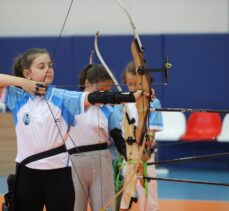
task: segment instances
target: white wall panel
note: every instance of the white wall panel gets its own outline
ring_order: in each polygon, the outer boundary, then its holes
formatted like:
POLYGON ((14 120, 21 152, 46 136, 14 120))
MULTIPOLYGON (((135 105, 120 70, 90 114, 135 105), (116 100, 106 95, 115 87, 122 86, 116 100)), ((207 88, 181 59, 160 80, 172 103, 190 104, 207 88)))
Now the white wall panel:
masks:
MULTIPOLYGON (((144 34, 179 33, 211 33, 228 32, 228 0, 123 0, 130 13, 139 32, 144 34)), ((60 31, 67 12, 71 0, 0 0, 0 36, 38 36, 57 35, 60 31)), ((64 35, 93 34, 98 30, 103 34, 127 34, 131 33, 131 29, 125 15, 115 0, 74 0, 74 2, 63 33, 64 35)))

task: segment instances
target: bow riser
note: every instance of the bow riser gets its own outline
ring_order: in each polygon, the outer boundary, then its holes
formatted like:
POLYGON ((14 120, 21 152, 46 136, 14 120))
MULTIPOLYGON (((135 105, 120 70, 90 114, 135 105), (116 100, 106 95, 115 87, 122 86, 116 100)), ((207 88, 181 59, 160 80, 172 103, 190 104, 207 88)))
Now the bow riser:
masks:
MULTIPOLYGON (((137 80, 136 89, 139 90, 148 91, 146 92, 151 93, 150 78, 148 72, 145 71, 144 64, 144 52, 140 47, 136 39, 131 43, 131 50, 136 70, 137 80)), ((150 99, 145 96, 141 96, 136 102, 136 106, 138 113, 138 125, 135 133, 136 141, 141 145, 143 141, 143 139, 147 132, 147 124, 146 124, 149 112, 149 105, 150 99)))

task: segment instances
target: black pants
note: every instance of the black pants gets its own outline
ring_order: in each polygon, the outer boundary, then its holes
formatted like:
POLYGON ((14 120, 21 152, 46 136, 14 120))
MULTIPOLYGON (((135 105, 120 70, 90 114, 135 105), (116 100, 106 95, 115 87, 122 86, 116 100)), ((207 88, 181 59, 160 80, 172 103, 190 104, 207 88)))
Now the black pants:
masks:
POLYGON ((69 167, 59 169, 49 170, 41 170, 31 169, 24 166, 22 167, 20 166, 17 179, 15 190, 15 211, 43 211, 44 204, 47 211, 73 211, 74 207, 74 202, 75 194, 74 189, 71 172, 71 168, 69 167))

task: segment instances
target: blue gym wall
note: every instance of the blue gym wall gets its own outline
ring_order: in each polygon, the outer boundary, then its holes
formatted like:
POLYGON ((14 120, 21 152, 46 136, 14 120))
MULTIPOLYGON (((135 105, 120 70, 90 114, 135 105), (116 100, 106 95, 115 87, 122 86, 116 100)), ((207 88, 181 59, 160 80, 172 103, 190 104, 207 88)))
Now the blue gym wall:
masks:
MULTIPOLYGON (((167 86, 155 85, 156 93, 157 97, 161 100, 162 107, 178 107, 201 108, 224 109, 229 109, 229 85, 228 81, 229 77, 229 67, 228 63, 229 51, 229 34, 173 34, 171 35, 147 35, 141 36, 142 42, 145 47, 145 57, 149 67, 160 67, 163 63, 164 57, 168 56, 173 66, 169 71, 169 82, 167 86)), ((88 63, 91 50, 93 49, 94 37, 90 36, 72 36, 61 38, 54 53, 54 51, 58 38, 56 37, 31 37, 9 38, 0 38, 0 72, 10 74, 13 60, 16 56, 29 48, 46 48, 53 56, 55 68, 55 79, 54 84, 72 89, 77 89, 80 70, 88 63)), ((131 59, 130 44, 133 36, 101 36, 99 39, 99 46, 101 54, 108 65, 113 71, 118 81, 120 81, 120 75, 125 66, 131 59)), ((212 143, 193 143, 189 145, 165 146, 161 148, 159 155, 161 159, 166 159, 185 156, 190 156, 200 154, 204 154, 224 151, 229 148, 228 144, 212 143)), ((156 84, 163 81, 162 74, 158 73, 154 75, 156 84)), ((220 162, 221 165, 210 163, 208 164, 216 167, 228 167, 228 162, 220 162)), ((94 63, 99 63, 98 59, 94 55, 94 63)), ((202 165, 200 161, 198 165, 202 165)))
MULTIPOLYGON (((141 36, 142 42, 145 47, 145 56, 149 67, 161 67, 164 57, 168 56, 170 61, 173 65, 169 72, 169 84, 166 86, 155 85, 158 98, 161 100, 163 107, 181 107, 204 108, 227 109, 229 104, 229 98, 228 94, 229 86, 228 80, 229 76, 228 57, 229 53, 229 34, 205 34, 195 35, 188 34, 186 35, 161 35, 153 36, 149 35, 141 36)), ((2 73, 11 73, 11 69, 13 58, 27 49, 36 47, 43 48, 47 48, 54 57, 55 69, 55 79, 54 84, 69 87, 78 84, 78 80, 79 72, 88 61, 93 46, 94 38, 91 36, 74 36, 70 37, 62 37, 54 54, 54 51, 58 37, 40 37, 0 38, 0 69, 2 73)), ((99 39, 99 46, 101 53, 109 67, 113 70, 113 71, 120 82, 120 75, 127 62, 131 60, 130 43, 133 36, 101 36, 99 39)), ((162 81, 162 74, 156 73, 154 76, 157 83, 162 81)), ((99 63, 98 59, 94 55, 94 62, 99 63)))

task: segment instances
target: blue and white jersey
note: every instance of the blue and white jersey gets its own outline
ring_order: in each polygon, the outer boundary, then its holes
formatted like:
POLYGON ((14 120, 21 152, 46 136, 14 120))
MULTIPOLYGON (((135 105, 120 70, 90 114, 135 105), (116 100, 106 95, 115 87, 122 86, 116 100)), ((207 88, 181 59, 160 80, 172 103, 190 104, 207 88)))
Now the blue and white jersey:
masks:
MULTIPOLYGON (((45 96, 34 96, 19 88, 10 86, 3 89, 2 97, 0 95, 0 102, 4 102, 13 113, 15 128, 16 128, 17 142, 17 151, 16 162, 20 163, 24 159, 34 154, 58 147, 63 144, 63 141, 56 125, 55 126, 54 117, 59 127, 63 138, 67 134, 69 127, 73 124, 75 116, 83 112, 84 112, 84 94, 80 92, 69 91, 52 87, 49 87, 45 96), (48 101, 50 108, 50 110, 47 104, 48 101), (52 117, 51 110, 53 114, 52 117)), ((67 153, 61 153, 61 154, 33 162, 27 165, 28 167, 36 169, 49 169, 62 168, 66 166, 68 157, 67 153)))
MULTIPOLYGON (((150 112, 148 121, 148 125, 150 130, 160 131, 163 130, 163 126, 162 113, 160 112, 150 112)), ((131 117, 129 118, 134 118, 135 120, 135 125, 137 125, 138 121, 138 113, 136 107, 136 103, 129 103, 127 104, 126 104, 129 110, 131 117)), ((122 105, 116 105, 115 107, 114 105, 114 110, 118 117, 117 117, 120 123, 121 124, 122 124, 122 120, 123 110, 124 109, 122 105)), ((153 108, 161 108, 161 105, 159 99, 158 100, 157 98, 150 102, 150 107, 153 108)))
POLYGON ((112 106, 106 105, 102 106, 91 106, 85 109, 85 112, 75 117, 76 122, 77 122, 76 126, 71 127, 69 131, 69 136, 67 142, 67 148, 69 148, 87 145, 92 145, 102 143, 108 143, 109 145, 109 132, 114 129, 116 128, 120 128, 120 125, 113 110, 112 106))

